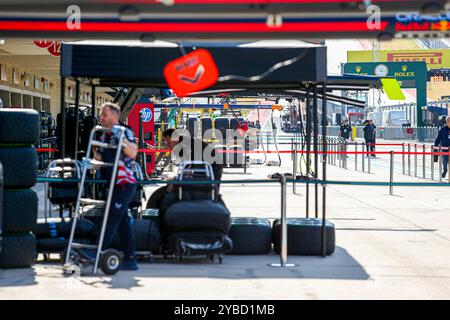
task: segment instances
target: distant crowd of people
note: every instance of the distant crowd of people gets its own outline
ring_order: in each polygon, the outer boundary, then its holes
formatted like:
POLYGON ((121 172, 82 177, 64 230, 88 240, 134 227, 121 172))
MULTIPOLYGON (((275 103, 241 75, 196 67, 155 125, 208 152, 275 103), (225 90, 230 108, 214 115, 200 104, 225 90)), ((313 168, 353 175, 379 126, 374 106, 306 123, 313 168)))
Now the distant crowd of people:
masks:
MULTIPOLYGON (((363 123, 363 134, 366 146, 367 153, 367 157, 375 157, 376 135, 376 127, 373 120, 365 120, 363 123)), ((445 152, 449 151, 450 145, 450 116, 445 116, 445 121, 436 138, 434 144, 437 149, 440 145, 442 152, 446 153, 445 152)), ((341 125, 339 131, 339 136, 342 140, 344 145, 344 152, 346 152, 348 142, 351 138, 352 128, 349 124, 348 119, 345 119, 341 125)), ((443 167, 442 178, 445 178, 448 172, 449 162, 449 155, 442 155, 443 167)), ((437 161, 438 157, 437 155, 434 160, 437 161)))
MULTIPOLYGON (((367 120, 363 122, 364 127, 363 128, 364 138, 366 145, 367 153, 368 151, 367 157, 371 156, 375 158, 374 150, 375 152, 376 136, 376 127, 373 120, 367 120)), ((339 137, 343 140, 344 144, 344 152, 346 152, 346 146, 351 138, 352 128, 349 124, 348 119, 345 119, 341 125, 339 131, 339 137)))

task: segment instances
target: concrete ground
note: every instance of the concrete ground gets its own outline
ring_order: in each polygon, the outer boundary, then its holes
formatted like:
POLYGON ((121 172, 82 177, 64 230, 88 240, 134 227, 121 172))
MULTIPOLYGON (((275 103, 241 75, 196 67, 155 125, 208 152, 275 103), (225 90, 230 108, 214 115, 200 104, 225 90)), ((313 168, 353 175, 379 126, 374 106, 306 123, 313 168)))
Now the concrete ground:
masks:
MULTIPOLYGON (((395 187, 393 196, 389 195, 389 187, 353 186, 332 185, 327 187, 327 218, 336 225, 336 250, 333 255, 325 258, 320 257, 290 256, 288 261, 299 265, 292 268, 274 268, 267 265, 279 261, 279 257, 274 254, 263 256, 226 256, 222 265, 210 263, 204 260, 190 260, 182 264, 174 264, 157 259, 155 263, 142 263, 138 272, 120 272, 112 277, 99 276, 91 277, 63 277, 60 265, 39 263, 30 270, 0 270, 0 299, 349 299, 450 299, 450 187, 395 187)), ((239 183, 235 185, 221 185, 223 197, 233 216, 244 216, 280 218, 280 188, 278 184, 251 184, 239 183)), ((388 156, 381 156, 372 162, 373 170, 371 174, 354 171, 350 165, 348 170, 335 166, 328 166, 328 179, 333 180, 360 181, 389 181, 388 156)), ((254 179, 267 178, 268 173, 293 171, 289 155, 282 155, 282 167, 252 166, 245 175, 241 169, 226 169, 223 180, 254 179)), ((293 195, 291 184, 288 188, 287 207, 287 217, 305 217, 305 185, 297 185, 297 193, 293 195)), ((403 176, 400 170, 396 170, 394 181, 424 182, 418 178, 403 176)), ((315 213, 314 202, 311 198, 310 215, 315 213)), ((269 159, 277 159, 276 155, 268 155, 269 159)), ((37 188, 42 194, 42 185, 37 188)), ((149 194, 154 188, 148 188, 149 194)))

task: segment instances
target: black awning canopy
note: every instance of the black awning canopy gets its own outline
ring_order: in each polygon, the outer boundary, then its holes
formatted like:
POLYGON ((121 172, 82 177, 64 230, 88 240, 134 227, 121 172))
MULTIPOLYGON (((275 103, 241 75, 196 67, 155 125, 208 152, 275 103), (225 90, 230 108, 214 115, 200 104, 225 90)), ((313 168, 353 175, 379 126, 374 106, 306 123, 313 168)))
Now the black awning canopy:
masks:
POLYGON ((175 43, 163 42, 152 43, 132 42, 94 42, 88 41, 84 42, 66 43, 62 45, 61 66, 61 77, 78 79, 95 85, 108 87, 117 86, 167 88, 168 86, 163 75, 163 70, 167 63, 182 56, 183 50, 188 53, 198 48, 209 50, 217 65, 220 76, 234 75, 244 77, 249 77, 262 74, 278 63, 298 57, 298 61, 280 68, 268 74, 258 81, 251 82, 236 80, 231 80, 218 83, 211 88, 259 88, 296 89, 303 87, 305 82, 317 83, 326 81, 326 47, 307 44, 302 42, 293 41, 293 46, 265 44, 259 47, 257 43, 222 43, 218 44, 210 43, 186 43, 181 46, 175 43))

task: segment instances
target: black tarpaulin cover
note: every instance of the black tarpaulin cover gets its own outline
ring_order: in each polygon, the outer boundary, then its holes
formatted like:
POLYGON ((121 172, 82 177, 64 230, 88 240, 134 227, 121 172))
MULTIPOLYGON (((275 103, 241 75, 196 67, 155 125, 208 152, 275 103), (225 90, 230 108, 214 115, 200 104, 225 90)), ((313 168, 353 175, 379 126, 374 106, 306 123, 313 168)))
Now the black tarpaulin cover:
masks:
POLYGON ((97 85, 110 86, 116 85, 156 87, 166 88, 167 84, 163 75, 163 69, 168 62, 183 55, 183 49, 187 54, 196 48, 202 48, 208 50, 213 57, 218 67, 220 76, 236 75, 246 77, 260 75, 278 63, 294 58, 299 58, 296 62, 276 70, 259 81, 253 82, 238 80, 233 80, 217 83, 213 88, 222 88, 232 86, 236 88, 263 88, 267 87, 278 88, 298 88, 303 81, 314 82, 321 82, 326 80, 326 47, 307 44, 299 41, 265 41, 249 43, 183 43, 181 48, 179 44, 167 42, 154 42, 148 43, 137 41, 81 41, 83 42, 64 43, 62 47, 61 66, 61 76, 71 78, 77 78, 98 79, 97 85))

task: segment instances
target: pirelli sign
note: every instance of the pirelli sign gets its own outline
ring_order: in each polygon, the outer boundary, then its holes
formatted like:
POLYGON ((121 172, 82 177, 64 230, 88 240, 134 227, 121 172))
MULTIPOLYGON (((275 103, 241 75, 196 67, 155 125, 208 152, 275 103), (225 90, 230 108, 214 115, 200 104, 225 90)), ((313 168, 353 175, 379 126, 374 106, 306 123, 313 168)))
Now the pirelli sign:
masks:
MULTIPOLYGON (((382 50, 380 53, 381 62, 407 62, 422 61, 426 62, 428 69, 446 69, 450 68, 450 49, 428 50, 422 50, 398 50, 392 51, 382 50)), ((347 62, 372 62, 372 51, 347 51, 347 62)))

